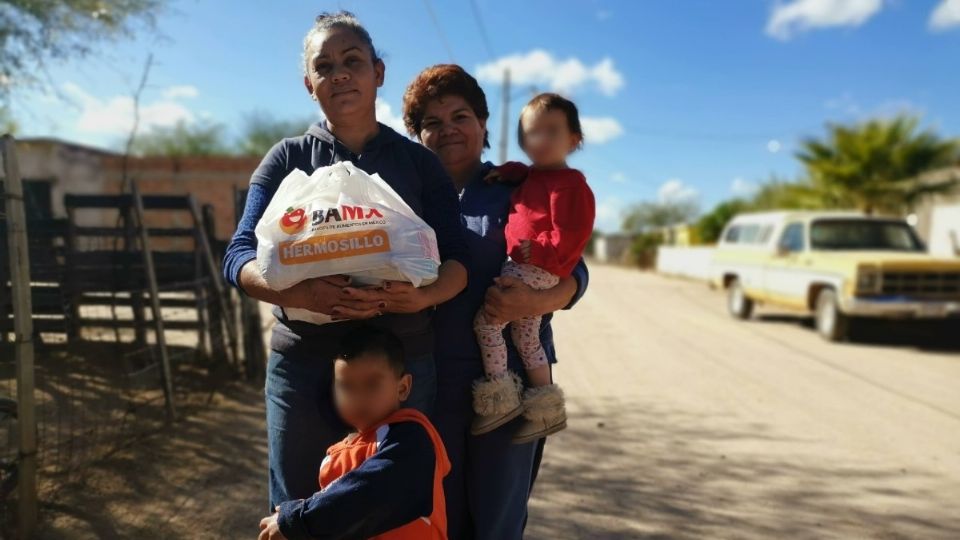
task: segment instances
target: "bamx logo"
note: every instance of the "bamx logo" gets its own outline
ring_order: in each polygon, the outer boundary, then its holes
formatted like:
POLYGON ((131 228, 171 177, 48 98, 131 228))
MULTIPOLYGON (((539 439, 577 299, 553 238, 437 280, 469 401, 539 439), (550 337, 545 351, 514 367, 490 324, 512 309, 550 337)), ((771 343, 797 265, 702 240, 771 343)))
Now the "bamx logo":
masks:
POLYGON ((343 205, 338 208, 320 209, 312 211, 312 225, 316 225, 324 223, 376 218, 383 218, 383 215, 378 209, 360 206, 343 205))

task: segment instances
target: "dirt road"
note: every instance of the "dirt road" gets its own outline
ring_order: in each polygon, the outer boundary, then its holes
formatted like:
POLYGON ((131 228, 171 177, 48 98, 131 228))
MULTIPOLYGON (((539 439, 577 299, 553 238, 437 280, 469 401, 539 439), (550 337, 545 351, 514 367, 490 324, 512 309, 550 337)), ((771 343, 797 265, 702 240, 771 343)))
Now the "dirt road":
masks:
POLYGON ((699 284, 609 267, 593 266, 589 294, 572 312, 557 315, 555 322, 560 362, 555 375, 569 395, 570 429, 549 439, 542 475, 533 500, 529 531, 530 538, 960 538, 960 350, 918 351, 922 338, 887 339, 884 345, 827 344, 794 317, 761 312, 759 320, 739 323, 726 316, 722 295, 699 284))
MULTIPOLYGON (((884 345, 838 345, 825 343, 795 318, 769 313, 749 322, 732 321, 724 312, 722 295, 699 284, 595 264, 588 296, 571 312, 558 314, 555 325, 561 360, 555 375, 569 395, 570 429, 549 439, 543 468, 532 503, 528 539, 709 538, 960 538, 960 355, 957 350, 918 350, 920 339, 888 340, 884 345)), ((123 450, 98 465, 83 485, 65 487, 58 500, 47 504, 45 538, 253 538, 266 491, 262 393, 256 388, 233 384, 215 397, 214 405, 182 422, 174 432, 157 435, 123 450)))

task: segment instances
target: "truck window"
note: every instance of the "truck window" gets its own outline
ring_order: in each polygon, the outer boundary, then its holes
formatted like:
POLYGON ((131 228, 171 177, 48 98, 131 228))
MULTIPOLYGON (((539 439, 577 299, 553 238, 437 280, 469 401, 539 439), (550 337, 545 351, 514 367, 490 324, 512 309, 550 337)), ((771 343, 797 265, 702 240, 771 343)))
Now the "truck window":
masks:
POLYGON ((741 226, 735 225, 731 227, 730 226, 723 240, 727 243, 737 243, 740 235, 741 226))
POLYGON ((863 219, 829 219, 815 221, 811 226, 811 244, 813 249, 822 250, 879 250, 921 252, 925 251, 925 247, 906 222, 895 220, 863 219))
POLYGON ((801 223, 790 223, 784 230, 780 238, 778 245, 780 249, 789 252, 798 252, 803 251, 805 246, 803 224, 801 223))

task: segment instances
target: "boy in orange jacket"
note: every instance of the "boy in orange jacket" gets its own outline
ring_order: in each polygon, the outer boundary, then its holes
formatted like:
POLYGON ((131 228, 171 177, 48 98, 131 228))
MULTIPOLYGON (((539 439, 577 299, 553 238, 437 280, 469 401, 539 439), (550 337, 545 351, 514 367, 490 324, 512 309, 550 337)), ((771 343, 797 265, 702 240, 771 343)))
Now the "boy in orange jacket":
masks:
POLYGON ((259 540, 354 538, 375 538, 379 540, 446 540, 446 514, 442 481, 451 468, 444 447, 434 427, 423 414, 413 409, 401 407, 415 381, 404 370, 402 343, 387 331, 365 326, 346 334, 334 363, 335 404, 343 419, 358 431, 329 448, 319 471, 319 491, 309 498, 280 503, 275 514, 261 519, 259 540))

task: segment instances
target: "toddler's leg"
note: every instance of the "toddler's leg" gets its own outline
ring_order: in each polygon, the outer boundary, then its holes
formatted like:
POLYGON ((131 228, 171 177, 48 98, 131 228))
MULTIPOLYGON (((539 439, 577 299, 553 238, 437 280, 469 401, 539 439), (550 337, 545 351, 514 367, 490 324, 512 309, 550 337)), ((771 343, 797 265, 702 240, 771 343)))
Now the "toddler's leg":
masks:
POLYGON ((474 328, 481 351, 486 377, 476 381, 473 386, 473 407, 476 415, 471 426, 471 432, 476 435, 489 432, 505 424, 520 415, 523 411, 520 401, 522 382, 517 375, 508 371, 507 364, 507 350, 503 335, 504 324, 490 324, 481 308, 475 317, 474 328))
POLYGON ((543 386, 550 383, 548 361, 540 339, 540 328, 542 316, 524 318, 510 324, 511 338, 519 353, 533 386, 543 386))
MULTIPOLYGON (((529 377, 532 385, 536 387, 550 384, 550 377, 547 357, 540 340, 540 328, 542 317, 536 316, 522 319, 511 324, 511 340, 517 348, 529 377)), ((551 288, 559 282, 559 277, 536 266, 507 261, 503 269, 503 274, 518 278, 533 289, 540 290, 551 288)))
POLYGON ((492 379, 504 376, 507 372, 507 350, 503 335, 503 330, 507 324, 492 324, 487 321, 485 313, 481 307, 476 316, 474 322, 474 329, 481 352, 485 374, 492 379))
MULTIPOLYGON (((566 416, 563 392, 560 387, 551 382, 548 361, 540 340, 540 328, 542 317, 538 316, 521 319, 511 324, 511 339, 517 348, 529 377, 532 387, 525 390, 523 398, 524 416, 525 420, 515 433, 513 441, 519 444, 529 443, 557 432, 566 427, 566 416)), ((533 265, 523 265, 508 261, 505 266, 502 274, 517 277, 533 288, 539 290, 551 288, 559 282, 559 277, 533 265)))

